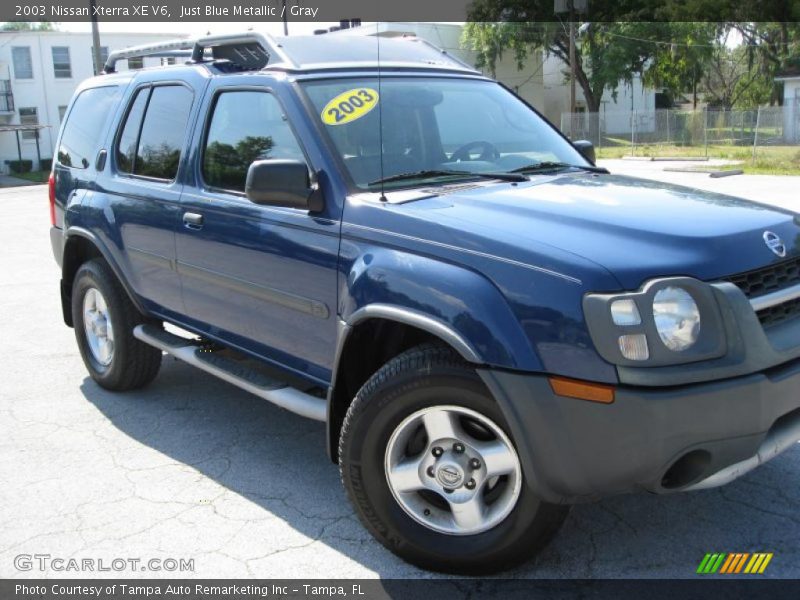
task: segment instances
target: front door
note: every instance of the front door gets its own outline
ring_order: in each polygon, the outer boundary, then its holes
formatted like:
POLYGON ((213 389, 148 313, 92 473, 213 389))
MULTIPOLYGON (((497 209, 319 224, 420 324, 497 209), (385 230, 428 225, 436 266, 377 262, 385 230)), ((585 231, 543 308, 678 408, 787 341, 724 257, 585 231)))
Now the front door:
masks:
POLYGON ((209 97, 205 132, 198 145, 198 183, 194 188, 186 187, 182 196, 182 212, 176 238, 178 267, 187 315, 196 322, 190 324, 229 344, 257 354, 299 374, 324 382, 329 381, 336 338, 336 273, 339 239, 339 221, 298 209, 255 205, 243 195, 248 166, 256 159, 288 158, 308 161, 277 97, 265 89, 220 87, 209 97))

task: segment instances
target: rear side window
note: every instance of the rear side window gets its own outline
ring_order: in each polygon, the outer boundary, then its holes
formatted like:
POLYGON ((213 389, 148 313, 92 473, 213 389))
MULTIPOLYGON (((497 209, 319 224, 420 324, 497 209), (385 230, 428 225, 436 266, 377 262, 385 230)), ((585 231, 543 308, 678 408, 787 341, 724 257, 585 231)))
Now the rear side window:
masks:
POLYGON ((129 173, 132 172, 136 152, 139 133, 141 126, 142 119, 150 92, 150 88, 143 88, 138 91, 128 113, 124 127, 117 146, 117 162, 119 170, 129 173))
POLYGON ((116 149, 118 169, 123 172, 146 177, 164 180, 172 180, 176 178, 193 96, 192 92, 184 86, 176 85, 169 85, 139 89, 128 112, 116 149))
POLYGON ((206 184, 214 188, 243 192, 248 168, 253 161, 274 158, 305 160, 304 155, 277 99, 271 93, 256 91, 231 91, 222 93, 217 97, 208 131, 203 158, 203 177, 206 184))
POLYGON ((118 87, 113 86, 86 89, 79 94, 74 103, 64 127, 57 153, 57 160, 61 165, 81 169, 87 168, 100 146, 105 123, 110 112, 117 103, 119 95, 118 87))

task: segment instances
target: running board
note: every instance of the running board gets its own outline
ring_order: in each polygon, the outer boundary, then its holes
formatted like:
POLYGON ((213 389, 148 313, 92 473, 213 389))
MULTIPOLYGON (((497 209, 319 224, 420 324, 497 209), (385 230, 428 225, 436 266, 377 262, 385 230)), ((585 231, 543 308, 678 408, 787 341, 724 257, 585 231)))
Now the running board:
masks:
POLYGON ((326 421, 326 403, 325 399, 308 394, 250 368, 232 359, 206 352, 192 341, 170 333, 155 325, 137 325, 132 332, 136 338, 177 358, 285 409, 304 417, 319 421, 326 421))

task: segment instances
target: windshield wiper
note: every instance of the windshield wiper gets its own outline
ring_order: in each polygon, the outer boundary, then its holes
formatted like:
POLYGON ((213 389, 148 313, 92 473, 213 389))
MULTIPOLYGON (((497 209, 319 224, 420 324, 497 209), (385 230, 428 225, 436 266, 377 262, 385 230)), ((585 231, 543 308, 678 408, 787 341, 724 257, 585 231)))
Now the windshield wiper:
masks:
POLYGON ((453 170, 421 170, 421 171, 402 173, 385 177, 368 183, 367 186, 372 186, 390 182, 418 179, 428 179, 441 177, 454 176, 490 179, 495 179, 505 181, 518 182, 527 181, 526 177, 520 173, 510 172, 476 172, 453 170))
POLYGON ((609 172, 606 168, 587 165, 576 165, 568 163, 552 161, 543 161, 514 169, 508 172, 511 173, 519 173, 540 171, 571 168, 580 169, 592 172, 608 174, 609 172))

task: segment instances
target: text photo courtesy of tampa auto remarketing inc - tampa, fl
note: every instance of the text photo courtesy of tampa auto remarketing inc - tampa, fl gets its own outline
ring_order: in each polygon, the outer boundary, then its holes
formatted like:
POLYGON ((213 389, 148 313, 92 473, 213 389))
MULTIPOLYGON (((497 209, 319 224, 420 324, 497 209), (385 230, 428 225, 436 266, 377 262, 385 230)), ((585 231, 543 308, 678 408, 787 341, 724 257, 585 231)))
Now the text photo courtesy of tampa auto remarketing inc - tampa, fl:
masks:
POLYGON ((4 345, 0 407, 0 597, 18 600, 174 599, 498 597, 795 598, 800 591, 800 69, 800 0, 727 1, 483 0, 329 0, 188 1, 66 0, 0 5, 0 274, 0 337, 4 345))

